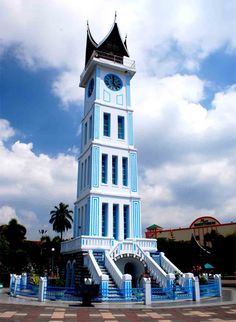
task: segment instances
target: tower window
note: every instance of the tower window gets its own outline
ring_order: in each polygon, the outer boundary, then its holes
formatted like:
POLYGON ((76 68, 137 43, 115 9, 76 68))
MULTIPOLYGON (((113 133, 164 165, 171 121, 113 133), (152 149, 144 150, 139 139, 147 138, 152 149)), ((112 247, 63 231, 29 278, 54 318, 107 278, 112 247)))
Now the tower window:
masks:
POLYGON ((108 229, 108 203, 102 203, 102 236, 107 236, 108 231, 107 227, 108 229))
POLYGON ((93 138, 92 137, 93 129, 92 118, 92 114, 89 119, 89 139, 93 138))
POLYGON ((116 156, 112 156, 112 184, 117 185, 118 183, 118 157, 116 156))
POLYGON ((113 204, 113 235, 114 239, 118 240, 118 234, 119 218, 119 205, 117 204, 113 204))
POLYGON ((87 172, 87 160, 86 158, 84 165, 84 184, 83 185, 85 189, 86 186, 87 172))
POLYGON ((129 205, 124 205, 123 209, 124 219, 124 237, 125 239, 129 238, 129 205))
POLYGON ((124 139, 125 137, 125 131, 124 122, 125 124, 124 119, 124 117, 122 116, 118 116, 118 120, 117 118, 118 124, 118 138, 120 139, 124 139))
POLYGON ((88 128, 87 123, 86 121, 84 128, 84 145, 88 144, 87 143, 87 126, 88 128))
POLYGON ((103 116, 103 135, 106 136, 110 137, 110 114, 108 113, 104 113, 103 116))
POLYGON ((88 160, 87 175, 87 185, 90 186, 90 181, 91 167, 91 158, 89 155, 88 160))
POLYGON ((107 176, 108 178, 107 171, 108 159, 108 155, 106 154, 102 154, 102 170, 101 168, 102 172, 101 174, 102 178, 102 183, 107 184, 107 176))
POLYGON ((123 182, 123 186, 128 186, 128 159, 127 157, 123 157, 122 160, 122 170, 123 182))

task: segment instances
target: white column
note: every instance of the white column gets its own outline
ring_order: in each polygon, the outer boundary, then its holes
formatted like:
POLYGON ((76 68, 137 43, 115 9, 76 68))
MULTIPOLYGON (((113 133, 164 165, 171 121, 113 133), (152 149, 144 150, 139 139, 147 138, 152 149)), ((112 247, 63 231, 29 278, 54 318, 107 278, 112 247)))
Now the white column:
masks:
POLYGON ((200 293, 199 280, 197 276, 196 275, 193 279, 193 300, 198 302, 199 300, 200 302, 200 293))
POLYGON ((112 238, 113 236, 113 205, 112 203, 108 203, 108 237, 112 238))
POLYGON ((124 219, 123 208, 123 204, 119 204, 119 235, 118 239, 120 240, 124 240, 124 219))
POLYGON ((145 295, 144 300, 144 304, 146 305, 150 305, 152 303, 151 296, 151 279, 149 278, 143 278, 144 286, 144 293, 145 295))
POLYGON ((38 300, 38 301, 42 302, 46 300, 46 294, 47 282, 47 278, 45 277, 40 277, 39 285, 38 300))

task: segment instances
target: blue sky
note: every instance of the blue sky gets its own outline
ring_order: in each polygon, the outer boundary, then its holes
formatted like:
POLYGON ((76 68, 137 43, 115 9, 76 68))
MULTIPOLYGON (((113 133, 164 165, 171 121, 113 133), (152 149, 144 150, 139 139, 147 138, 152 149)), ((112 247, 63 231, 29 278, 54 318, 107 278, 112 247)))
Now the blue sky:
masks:
POLYGON ((88 18, 93 36, 98 43, 110 31, 116 10, 118 14, 117 20, 123 39, 128 33, 128 46, 131 57, 136 61, 137 72, 132 82, 132 102, 135 118, 135 144, 139 152, 139 187, 142 200, 143 228, 155 223, 166 228, 189 226, 194 219, 205 214, 214 216, 223 222, 236 220, 236 195, 235 190, 236 168, 235 164, 236 136, 236 31, 236 1, 213 0, 209 1, 186 0, 146 1, 121 1, 116 4, 103 0, 82 2, 73 0, 50 2, 2 0, 0 4, 0 19, 2 23, 0 36, 0 224, 7 223, 13 216, 27 226, 29 238, 39 239, 38 229, 50 229, 48 222, 50 210, 61 201, 69 204, 72 209, 76 190, 76 160, 79 152, 80 132, 80 122, 83 110, 83 90, 78 87, 80 75, 84 67, 84 59, 86 35, 86 22, 88 18))

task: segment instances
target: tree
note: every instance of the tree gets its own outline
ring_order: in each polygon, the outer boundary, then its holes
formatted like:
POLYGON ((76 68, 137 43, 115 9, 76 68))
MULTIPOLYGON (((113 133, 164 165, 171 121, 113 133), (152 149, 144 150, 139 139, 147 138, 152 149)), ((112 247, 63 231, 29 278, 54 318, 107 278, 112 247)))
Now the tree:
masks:
POLYGON ((53 230, 61 234, 61 241, 62 239, 62 235, 65 230, 71 229, 72 225, 71 224, 73 221, 72 215, 73 211, 68 209, 69 205, 65 204, 61 202, 59 205, 59 207, 55 206, 55 210, 52 210, 50 213, 51 217, 49 221, 50 224, 53 224, 53 230))

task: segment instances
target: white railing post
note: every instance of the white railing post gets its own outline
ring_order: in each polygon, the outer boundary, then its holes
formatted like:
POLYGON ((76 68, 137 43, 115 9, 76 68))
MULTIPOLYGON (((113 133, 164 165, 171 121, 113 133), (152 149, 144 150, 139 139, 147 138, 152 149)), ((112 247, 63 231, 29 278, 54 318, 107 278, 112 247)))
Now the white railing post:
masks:
POLYGON ((221 297, 222 297, 222 290, 221 275, 219 274, 215 274, 214 277, 214 279, 217 284, 218 296, 221 297))
POLYGON ((131 299, 132 295, 132 285, 131 283, 132 279, 131 275, 127 274, 124 274, 122 278, 123 280, 123 294, 125 299, 131 299))
POLYGON ((144 304, 146 305, 150 305, 152 303, 151 294, 151 279, 149 278, 143 278, 144 286, 144 293, 145 295, 144 300, 144 304))
POLYGON ((101 285, 100 283, 101 290, 102 300, 104 301, 108 300, 108 295, 109 287, 108 280, 109 282, 109 277, 106 275, 102 275, 101 280, 101 285))
POLYGON ((21 285, 22 289, 26 289, 27 285, 27 273, 22 273, 21 280, 21 285))
POLYGON ((15 296, 18 294, 16 293, 20 291, 21 281, 21 275, 15 275, 15 283, 14 292, 14 296, 15 296))
POLYGON ((42 302, 46 300, 46 296, 47 282, 47 278, 45 277, 40 277, 39 283, 38 296, 38 301, 42 302))
POLYGON ((9 291, 10 295, 13 295, 13 285, 15 281, 15 275, 14 274, 10 274, 10 278, 9 291))
POLYGON ((192 278, 193 284, 193 300, 197 302, 200 301, 200 291, 199 280, 197 276, 196 276, 192 278))

